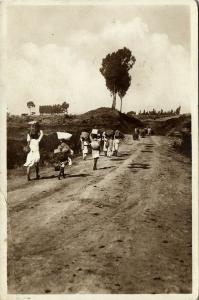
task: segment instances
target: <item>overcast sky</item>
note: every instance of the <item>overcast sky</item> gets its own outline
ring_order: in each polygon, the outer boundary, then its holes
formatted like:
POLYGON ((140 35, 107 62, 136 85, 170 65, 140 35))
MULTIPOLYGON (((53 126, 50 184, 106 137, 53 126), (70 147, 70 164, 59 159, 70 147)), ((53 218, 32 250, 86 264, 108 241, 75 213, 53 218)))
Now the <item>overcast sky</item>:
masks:
POLYGON ((80 113, 103 106, 111 106, 112 101, 110 93, 106 88, 104 79, 99 71, 102 59, 109 53, 123 47, 128 47, 136 58, 136 63, 131 71, 132 83, 124 99, 123 111, 146 109, 170 109, 182 105, 183 112, 189 112, 191 99, 189 78, 190 48, 190 17, 189 6, 137 6, 133 5, 125 6, 68 6, 12 6, 8 8, 8 69, 8 80, 9 88, 7 93, 8 111, 15 113, 22 113, 27 111, 26 104, 28 100, 33 100, 38 108, 39 105, 62 103, 67 100, 70 104, 70 113, 80 113))

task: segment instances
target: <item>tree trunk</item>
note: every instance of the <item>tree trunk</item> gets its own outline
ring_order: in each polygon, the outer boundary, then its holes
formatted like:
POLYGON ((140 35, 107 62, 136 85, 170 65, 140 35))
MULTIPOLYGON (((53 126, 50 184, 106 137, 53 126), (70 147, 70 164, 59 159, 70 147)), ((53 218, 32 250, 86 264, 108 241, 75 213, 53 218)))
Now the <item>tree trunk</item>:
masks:
POLYGON ((113 98, 112 109, 116 109, 116 93, 114 91, 113 98))
POLYGON ((115 87, 115 83, 114 85, 113 98, 112 109, 116 109, 116 96, 115 87))
POLYGON ((121 102, 120 107, 120 112, 122 112, 122 97, 120 97, 121 102))

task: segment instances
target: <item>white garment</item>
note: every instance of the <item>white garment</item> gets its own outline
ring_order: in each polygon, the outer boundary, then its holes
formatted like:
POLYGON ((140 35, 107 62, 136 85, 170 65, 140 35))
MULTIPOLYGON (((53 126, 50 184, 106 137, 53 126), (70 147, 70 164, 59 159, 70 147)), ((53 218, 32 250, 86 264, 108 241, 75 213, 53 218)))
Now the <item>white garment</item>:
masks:
POLYGON ((83 154, 88 154, 88 149, 89 143, 86 141, 84 141, 83 144, 83 154))
POLYGON ((120 140, 115 138, 113 144, 113 151, 118 151, 119 147, 120 140))
POLYGON ((109 144, 107 154, 108 157, 112 156, 113 152, 113 139, 109 139, 109 144))
POLYGON ((108 140, 109 139, 105 138, 104 139, 103 151, 107 152, 108 151, 108 147, 107 144, 108 140))
POLYGON ((72 160, 69 156, 68 158, 68 165, 71 166, 72 166, 72 160))
POLYGON ((92 149, 92 157, 95 158, 99 158, 100 154, 100 152, 101 151, 97 150, 92 149))
MULTIPOLYGON (((40 142, 43 136, 43 132, 44 131, 40 130, 40 135, 38 139, 30 139, 30 141, 29 148, 30 146, 30 151, 27 156, 26 162, 25 162, 24 166, 29 167, 27 166, 31 167, 35 164, 39 162, 40 158, 39 146, 39 142, 40 142)), ((29 142, 29 136, 28 134, 27 139, 29 142)))

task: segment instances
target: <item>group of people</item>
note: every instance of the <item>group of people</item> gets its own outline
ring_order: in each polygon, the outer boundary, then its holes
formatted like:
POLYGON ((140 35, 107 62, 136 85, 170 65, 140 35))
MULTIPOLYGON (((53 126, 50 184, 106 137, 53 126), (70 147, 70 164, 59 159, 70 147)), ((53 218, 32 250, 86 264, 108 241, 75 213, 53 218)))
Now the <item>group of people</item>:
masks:
MULTIPOLYGON (((101 152, 104 152, 104 156, 110 157, 114 155, 117 156, 121 137, 119 130, 114 131, 110 130, 106 132, 100 133, 97 129, 93 129, 91 133, 83 132, 80 137, 81 144, 81 148, 83 160, 86 160, 88 154, 91 148, 93 163, 93 170, 97 170, 97 163, 101 152)), ((40 157, 39 144, 43 136, 43 132, 37 122, 32 122, 30 131, 27 135, 27 145, 24 150, 27 152, 27 157, 24 166, 27 167, 27 180, 30 181, 30 172, 32 167, 35 166, 36 175, 36 179, 40 179, 39 170, 39 165, 40 157)), ((59 181, 63 177, 65 177, 64 171, 66 166, 72 166, 72 160, 74 153, 72 149, 68 145, 66 140, 60 139, 58 147, 54 150, 55 164, 55 171, 59 171, 58 176, 59 181)))
POLYGON ((114 131, 110 130, 106 132, 100 133, 97 129, 93 129, 91 133, 89 135, 87 132, 83 132, 80 137, 82 154, 83 160, 86 160, 86 158, 89 152, 89 147, 92 151, 92 156, 94 161, 93 170, 97 170, 97 162, 100 156, 100 152, 103 152, 105 157, 106 156, 110 157, 114 155, 117 156, 118 154, 119 145, 120 141, 120 133, 118 130, 114 131))
POLYGON ((139 129, 141 128, 136 128, 134 129, 133 138, 135 140, 139 140, 141 138, 145 137, 146 135, 149 136, 152 134, 152 128, 150 127, 146 127, 148 128, 143 128, 139 129))

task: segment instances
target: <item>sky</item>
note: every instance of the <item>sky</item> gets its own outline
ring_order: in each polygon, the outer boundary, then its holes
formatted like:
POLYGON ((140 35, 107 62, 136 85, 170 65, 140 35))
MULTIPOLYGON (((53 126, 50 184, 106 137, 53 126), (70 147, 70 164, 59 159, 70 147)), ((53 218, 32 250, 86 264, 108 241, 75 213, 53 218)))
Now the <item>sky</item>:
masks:
MULTIPOLYGON (((132 110, 136 111, 163 108, 164 110, 175 109, 181 104, 183 112, 190 112, 191 101, 190 82, 190 15, 189 6, 160 5, 152 6, 137 6, 133 5, 123 6, 114 5, 82 6, 78 5, 52 6, 21 6, 9 6, 7 13, 7 76, 8 84, 7 95, 8 111, 14 114, 19 114, 27 112, 26 102, 32 100, 36 105, 37 112, 39 105, 57 104, 65 101, 70 103, 69 113, 82 113, 102 106, 111 107, 112 97, 106 87, 104 78, 99 71, 102 60, 107 54, 124 47, 129 48, 137 60, 130 73, 132 77, 131 85, 123 100, 123 111, 127 112, 132 110)), ((116 105, 119 109, 119 98, 116 105)))

